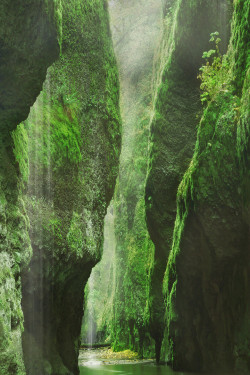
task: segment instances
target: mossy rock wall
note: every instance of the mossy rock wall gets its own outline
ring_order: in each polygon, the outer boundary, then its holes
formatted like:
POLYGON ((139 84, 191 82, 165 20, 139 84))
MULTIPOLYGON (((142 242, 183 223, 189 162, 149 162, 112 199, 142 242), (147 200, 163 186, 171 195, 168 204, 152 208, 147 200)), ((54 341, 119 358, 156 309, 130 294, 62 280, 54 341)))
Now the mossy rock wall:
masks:
POLYGON ((167 306, 166 315, 167 326, 165 340, 168 360, 176 370, 223 372, 249 373, 250 369, 249 285, 249 251, 250 247, 249 226, 249 104, 249 58, 248 43, 249 27, 248 22, 250 5, 249 1, 236 0, 234 4, 231 41, 221 69, 217 74, 216 80, 221 82, 220 88, 205 109, 199 126, 194 155, 189 167, 178 189, 177 202, 177 213, 173 238, 173 243, 164 280, 164 288, 167 306))
POLYGON ((151 334, 156 340, 156 354, 158 361, 160 357, 161 343, 163 339, 165 322, 164 320, 165 306, 162 290, 162 284, 168 258, 172 243, 174 225, 176 217, 176 195, 179 184, 189 164, 193 154, 198 124, 202 113, 202 108, 200 100, 199 82, 197 77, 202 61, 202 52, 209 49, 210 32, 218 30, 223 38, 223 48, 225 52, 229 36, 230 7, 228 1, 175 1, 163 2, 164 22, 164 28, 161 45, 158 52, 158 57, 155 64, 154 101, 154 113, 151 123, 150 150, 149 167, 146 188, 146 213, 148 229, 155 246, 154 262, 151 270, 150 305, 150 328, 151 334))
POLYGON ((154 250, 154 246, 148 235, 145 219, 145 208, 144 197, 146 173, 147 173, 149 122, 152 107, 151 84, 153 72, 153 62, 155 49, 159 40, 161 25, 161 1, 148 0, 142 3, 130 1, 126 2, 121 1, 117 2, 116 9, 111 10, 111 19, 113 23, 113 35, 118 62, 121 85, 121 111, 123 122, 123 139, 119 173, 114 199, 115 227, 116 244, 115 261, 116 267, 112 322, 110 336, 113 349, 118 350, 130 349, 145 357, 154 355, 154 344, 148 329, 148 275, 154 250))
POLYGON ((23 329, 23 313, 21 307, 21 285, 20 272, 27 266, 32 252, 28 233, 29 223, 20 190, 20 170, 13 153, 13 142, 10 133, 17 125, 28 116, 29 110, 41 90, 48 66, 52 64, 59 54, 61 20, 60 19, 60 1, 22 1, 21 5, 19 1, 2 0, 0 6, 0 156, 0 371, 1 375, 21 375, 25 374, 21 341, 21 333, 23 329))
MULTIPOLYGON (((115 249, 112 254, 110 278, 107 282, 107 254, 112 249, 104 249, 104 258, 93 272, 93 278, 96 291, 88 287, 89 293, 86 299, 89 319, 92 316, 97 330, 95 340, 106 340, 112 344, 112 348, 117 351, 128 349, 139 352, 141 356, 154 356, 154 342, 150 336, 148 328, 148 275, 153 257, 154 247, 148 235, 145 219, 145 209, 144 194, 147 169, 148 150, 149 122, 152 107, 151 85, 153 70, 154 51, 160 36, 161 24, 161 1, 148 0, 143 2, 125 1, 110 2, 111 23, 113 40, 117 57, 121 87, 121 112, 123 124, 123 133, 119 175, 112 204, 113 210, 112 231, 107 220, 107 237, 110 233, 115 239, 115 249), (102 297, 108 293, 105 303, 97 291, 101 290, 102 297), (101 300, 104 304, 103 308, 99 308, 101 300), (94 308, 91 313, 91 304, 94 308)), ((86 332, 87 321, 85 319, 83 332, 86 332)))
POLYGON ((46 76, 47 69, 59 55, 61 36, 61 7, 60 0, 25 0, 21 3, 17 0, 2 0, 0 6, 0 79, 1 83, 0 92, 0 123, 1 135, 6 129, 11 130, 15 129, 16 125, 27 118, 30 108, 33 104, 41 89, 46 76))
POLYGON ((25 363, 28 375, 47 374, 78 374, 78 356, 81 322, 83 311, 83 291, 92 267, 100 260, 103 240, 103 222, 107 207, 112 197, 117 173, 120 148, 119 84, 109 28, 109 21, 106 2, 97 0, 85 2, 73 1, 62 1, 62 34, 61 57, 49 70, 41 93, 30 113, 29 118, 12 134, 15 145, 15 154, 22 176, 24 201, 30 223, 29 231, 33 253, 29 266, 22 274, 23 309, 25 320, 23 342, 25 363))

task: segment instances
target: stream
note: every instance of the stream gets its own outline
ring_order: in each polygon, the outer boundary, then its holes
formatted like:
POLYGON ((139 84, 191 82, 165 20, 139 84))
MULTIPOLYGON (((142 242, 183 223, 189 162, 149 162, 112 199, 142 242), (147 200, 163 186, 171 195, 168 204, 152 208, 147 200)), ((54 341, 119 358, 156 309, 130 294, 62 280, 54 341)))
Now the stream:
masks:
MULTIPOLYGON (((180 375, 198 375, 196 374, 179 372, 175 372, 169 367, 165 365, 161 365, 157 366, 153 360, 127 359, 123 356, 122 358, 117 358, 117 354, 113 352, 114 356, 110 356, 110 350, 102 348, 100 349, 85 349, 80 351, 79 359, 80 371, 80 375, 105 375, 117 373, 117 374, 136 375, 173 375, 171 374, 180 375)), ((215 375, 213 374, 206 374, 209 375, 215 375)))

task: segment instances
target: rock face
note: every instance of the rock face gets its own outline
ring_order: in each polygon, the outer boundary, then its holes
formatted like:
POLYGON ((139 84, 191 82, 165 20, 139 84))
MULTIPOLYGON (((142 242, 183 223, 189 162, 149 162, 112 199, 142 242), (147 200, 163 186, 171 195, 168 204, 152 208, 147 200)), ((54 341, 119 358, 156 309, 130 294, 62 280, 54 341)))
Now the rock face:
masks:
POLYGON ((225 50, 228 24, 228 19, 224 16, 225 20, 221 22, 222 15, 227 14, 226 0, 221 2, 213 1, 169 1, 164 4, 165 24, 159 56, 159 60, 156 66, 157 75, 155 87, 154 115, 151 125, 151 147, 148 177, 146 187, 146 200, 147 222, 150 235, 155 245, 155 261, 151 273, 151 304, 150 311, 151 333, 156 341, 157 358, 159 361, 161 344, 163 338, 164 316, 165 307, 161 287, 168 257, 172 244, 172 238, 176 212, 176 195, 178 186, 193 154, 197 127, 202 111, 197 77, 202 61, 203 51, 209 49, 209 36, 211 32, 217 30, 225 36, 223 49, 225 50))
MULTIPOLYGON (((153 116, 150 110, 150 85, 153 45, 150 36, 145 61, 139 53, 130 56, 129 64, 122 66, 122 59, 129 49, 128 36, 136 45, 137 29, 144 43, 150 34, 153 0, 148 0, 149 8, 145 7, 145 25, 139 22, 143 12, 136 18, 117 33, 116 47, 119 51, 121 70, 125 84, 123 108, 127 123, 124 150, 114 204, 111 233, 116 237, 116 269, 113 275, 117 304, 113 310, 112 323, 105 329, 111 336, 115 349, 128 348, 150 352, 151 342, 148 331, 155 340, 156 360, 165 359, 178 370, 250 373, 250 279, 250 193, 249 57, 247 53, 250 0, 203 0, 163 0, 164 30, 155 65, 153 116), (207 65, 212 75, 201 74, 208 103, 201 107, 198 76, 203 51, 210 50, 209 33, 219 31, 222 41, 221 53, 226 53, 215 67, 207 65), (144 203, 144 186, 147 170, 147 138, 149 117, 151 119, 149 168, 144 203), (229 24, 233 10, 231 39, 228 49, 229 24), (147 215, 147 226, 155 248, 149 238, 144 220, 145 210, 147 215)), ((77 361, 85 285, 92 268, 102 256, 103 220, 113 194, 120 150, 119 84, 115 60, 112 47, 106 1, 100 0, 25 0, 21 2, 2 0, 0 6, 0 303, 0 375, 75 375, 79 373, 77 361), (58 56, 61 47, 61 58, 49 68, 43 89, 25 122, 30 109, 41 90, 48 68, 58 56), (24 324, 23 349, 20 342, 24 324)), ((142 4, 121 0, 121 9, 128 15, 131 7, 138 10, 142 4)))
POLYGON ((8 26, 1 34, 1 59, 0 63, 1 87, 1 150, 0 176, 1 180, 0 200, 1 208, 1 255, 0 292, 1 299, 0 330, 0 374, 24 374, 20 333, 23 325, 23 310, 25 318, 23 345, 26 373, 32 375, 79 374, 77 360, 81 320, 83 312, 83 292, 86 281, 94 264, 100 259, 104 218, 107 206, 113 194, 120 149, 119 87, 109 28, 106 1, 84 1, 63 1, 61 5, 56 1, 24 1, 22 5, 3 1, 0 6, 1 17, 8 26), (27 120, 18 126, 10 137, 9 131, 27 117, 30 107, 42 88, 47 68, 59 53, 59 42, 61 37, 61 57, 49 70, 43 89, 27 120), (20 272, 22 276, 22 310, 21 305, 20 272), (63 36, 60 26, 60 13, 63 21, 63 36))
POLYGON ((159 341, 159 349, 164 336, 163 355, 176 370, 203 371, 230 371, 236 366, 238 371, 249 371, 249 287, 249 173, 247 169, 249 146, 249 129, 247 104, 249 100, 246 88, 249 83, 246 73, 247 19, 249 12, 249 2, 235 1, 231 42, 223 65, 213 83, 218 88, 204 112, 199 102, 199 84, 196 78, 202 63, 201 58, 203 52, 212 48, 208 46, 209 34, 217 29, 223 39, 222 53, 226 51, 229 21, 232 8, 230 2, 204 1, 166 1, 164 6, 166 30, 163 40, 159 67, 163 67, 156 82, 155 113, 151 128, 151 159, 146 191, 147 215, 148 227, 156 248, 155 255, 156 262, 152 274, 153 303, 151 309, 152 329, 159 341), (196 128, 201 117, 194 155, 191 162, 196 134, 196 128), (160 286, 164 276, 164 283, 164 302, 160 286), (176 211, 176 193, 181 180, 177 198, 177 216, 176 211), (183 175, 190 162, 189 168, 182 180, 183 175), (164 321, 162 311, 166 312, 164 321))
POLYGON ((138 352, 142 356, 153 355, 153 341, 150 336, 148 326, 148 274, 154 248, 148 234, 145 219, 145 205, 144 201, 145 183, 147 171, 149 124, 152 100, 151 88, 154 54, 160 36, 161 26, 161 1, 149 0, 143 2, 125 1, 118 1, 111 10, 111 19, 113 26, 113 36, 118 62, 121 86, 121 111, 123 122, 123 139, 119 173, 114 200, 116 247, 116 255, 115 294, 111 333, 111 340, 115 350, 123 350, 127 348, 138 352))
POLYGON ((34 1, 23 1, 20 7, 20 2, 3 0, 0 5, 0 371, 1 375, 18 374, 24 374, 21 340, 21 333, 23 325, 23 315, 21 307, 21 290, 20 271, 28 264, 31 254, 31 249, 28 231, 28 220, 20 192, 19 175, 19 169, 13 153, 13 143, 10 132, 16 125, 27 117, 30 107, 34 102, 42 87, 47 68, 56 58, 59 54, 60 31, 60 7, 58 2, 34 1))
POLYGON ((249 282, 250 248, 249 225, 249 94, 249 71, 247 71, 247 35, 249 31, 246 19, 249 15, 249 2, 236 1, 232 26, 232 35, 227 57, 216 77, 220 87, 206 109, 200 122, 194 156, 181 184, 178 191, 178 202, 173 244, 165 277, 165 290, 167 301, 167 319, 166 342, 169 358, 175 369, 204 370, 215 372, 236 370, 236 373, 249 373, 250 369, 249 282))
POLYGON ((83 312, 83 290, 92 268, 100 260, 103 240, 103 222, 106 210, 113 193, 120 150, 119 87, 115 60, 113 54, 106 3, 102 1, 86 2, 72 0, 62 2, 62 56, 50 69, 42 92, 25 123, 19 126, 14 136, 16 157, 19 162, 25 186, 24 190, 25 204, 30 221, 30 233, 33 255, 29 268, 23 274, 22 281, 23 299, 22 303, 25 320, 23 341, 25 363, 28 374, 78 374, 78 354, 81 323, 83 312))
POLYGON ((61 35, 61 11, 60 0, 24 0, 21 5, 18 0, 2 0, 0 6, 0 80, 1 84, 0 91, 0 125, 1 133, 7 128, 12 131, 17 124, 27 118, 30 108, 33 104, 41 89, 42 84, 45 79, 47 69, 59 55, 59 47, 61 35))
MULTIPOLYGON (((153 69, 154 50, 160 35, 161 19, 161 1, 149 0, 142 2, 120 1, 110 2, 110 7, 112 34, 119 68, 121 91, 121 112, 123 124, 123 141, 120 162, 119 176, 113 201, 114 214, 112 231, 115 236, 115 248, 112 260, 112 270, 109 281, 107 281, 107 257, 105 253, 103 260, 93 272, 93 277, 95 281, 101 280, 101 285, 95 284, 98 290, 108 290, 108 297, 103 306, 95 312, 95 318, 98 331, 97 338, 108 339, 114 350, 130 349, 136 351, 145 356, 153 355, 154 347, 148 328, 148 271, 154 248, 148 234, 145 219, 145 211, 144 194, 147 169, 149 122, 151 111, 151 84, 153 69)), ((93 295, 90 291, 87 297, 88 304, 99 306, 100 300, 97 293, 93 295)))

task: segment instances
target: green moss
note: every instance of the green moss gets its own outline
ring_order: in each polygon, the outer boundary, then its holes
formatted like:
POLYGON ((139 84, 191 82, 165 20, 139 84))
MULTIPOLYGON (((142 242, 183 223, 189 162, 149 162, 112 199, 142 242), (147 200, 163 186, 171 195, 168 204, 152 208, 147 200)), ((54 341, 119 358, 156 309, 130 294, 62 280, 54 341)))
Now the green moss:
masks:
MULTIPOLYGON (((120 159, 120 172, 116 187, 113 206, 114 210, 115 248, 109 281, 107 281, 107 261, 104 249, 104 257, 93 273, 93 280, 105 280, 106 285, 96 283, 94 287, 107 293, 103 309, 99 301, 102 297, 88 296, 86 300, 87 305, 98 306, 100 311, 94 311, 94 317, 97 327, 97 338, 111 342, 113 350, 118 351, 128 349, 139 352, 139 356, 152 357, 154 344, 149 332, 149 275, 154 247, 147 231, 145 216, 144 192, 147 169, 148 147, 148 129, 151 112, 151 85, 153 57, 153 52, 159 31, 158 27, 160 23, 161 6, 160 2, 145 1, 143 5, 138 2, 132 2, 126 5, 118 2, 110 9, 112 21, 114 19, 113 37, 120 69, 121 94, 121 109, 123 124, 123 146, 120 159), (123 18, 125 23, 122 31, 114 27, 123 18), (138 26, 131 29, 131 22, 138 26), (138 27, 142 32, 138 33, 138 27)), ((108 77, 113 75, 113 71, 107 71, 108 77)), ((106 86, 107 92, 111 91, 112 87, 106 86)), ((88 306, 86 311, 91 312, 88 306)))
POLYGON ((25 373, 22 357, 21 346, 21 332, 23 328, 23 315, 20 300, 21 302, 20 289, 16 289, 16 284, 13 272, 12 271, 10 255, 2 251, 0 262, 0 309, 5 312, 0 317, 0 371, 2 375, 6 375, 10 374, 17 375, 24 375, 25 373))
POLYGON ((14 152, 17 163, 18 162, 20 170, 21 176, 22 174, 22 179, 26 182, 28 181, 29 173, 29 169, 28 148, 28 137, 26 132, 22 126, 19 126, 14 134, 13 132, 13 138, 15 146, 14 152))
POLYGON ((235 87, 238 94, 240 94, 245 81, 245 75, 249 68, 250 63, 249 44, 249 21, 248 23, 250 9, 249 8, 249 0, 245 1, 241 0, 236 0, 234 3, 234 14, 232 24, 232 34, 231 45, 229 51, 229 55, 232 59, 232 75, 235 87))
POLYGON ((63 0, 61 11, 57 6, 59 2, 47 2, 47 11, 55 18, 59 18, 62 11, 61 58, 49 69, 42 91, 25 122, 19 125, 13 136, 15 147, 15 158, 21 172, 23 192, 25 205, 30 221, 30 236, 34 253, 29 268, 24 272, 23 301, 25 316, 24 348, 26 360, 34 374, 42 373, 45 368, 54 373, 77 372, 78 341, 80 332, 80 316, 82 312, 82 289, 88 278, 91 268, 100 259, 103 231, 103 222, 107 207, 112 196, 118 169, 120 146, 119 83, 109 28, 109 22, 106 2, 99 0, 83 2, 63 0), (44 316, 54 316, 53 327, 48 324, 33 331, 29 324, 34 313, 31 307, 28 280, 32 278, 34 282, 34 305, 42 306, 40 314, 44 316), (41 329, 48 349, 42 359, 43 348, 39 336, 41 329), (31 340, 37 343, 32 348, 32 354, 29 349, 31 340), (81 311, 76 320, 73 311, 81 311), (71 354, 64 355, 69 349, 71 354), (59 336, 54 332, 60 332, 59 336))
MULTIPOLYGON (((177 195, 177 212, 173 237, 173 242, 164 279, 164 292, 166 300, 166 322, 167 326, 165 344, 168 349, 168 358, 175 369, 194 369, 197 363, 190 350, 190 357, 181 355, 186 351, 187 346, 201 352, 202 361, 196 369, 208 369, 212 367, 207 356, 195 341, 195 321, 207 317, 198 312, 199 308, 189 310, 193 299, 199 295, 206 305, 211 303, 208 290, 203 290, 207 278, 212 283, 219 275, 214 276, 212 272, 216 273, 216 267, 220 267, 220 261, 233 257, 235 264, 241 263, 241 257, 245 257, 243 240, 242 245, 230 243, 230 225, 238 225, 238 221, 227 217, 227 210, 232 210, 236 216, 243 215, 244 219, 237 231, 244 231, 245 225, 249 226, 249 219, 245 214, 245 209, 241 209, 242 199, 249 207, 249 196, 246 192, 249 187, 248 172, 246 168, 249 161, 249 130, 246 118, 249 110, 246 105, 249 101, 249 95, 246 91, 246 86, 249 79, 247 51, 245 37, 247 27, 244 19, 249 12, 249 2, 235 1, 234 6, 234 12, 231 41, 227 54, 224 58, 227 62, 227 74, 223 73, 220 77, 221 82, 211 102, 205 109, 199 126, 194 155, 189 167, 179 187, 177 195), (216 222, 220 229, 220 235, 227 244, 225 249, 216 232, 216 222), (183 321, 186 327, 194 325, 192 332, 187 329, 185 335, 179 336, 183 331, 183 321), (199 286, 194 283, 201 277, 204 284, 199 286), (190 236, 193 236, 193 246, 189 244, 190 236), (235 56, 240 59, 240 63, 235 64, 235 56), (209 236, 204 243, 203 238, 208 232, 209 236), (190 295, 189 286, 193 284, 193 290, 190 295), (188 273, 183 270, 184 265, 185 261, 188 273), (183 296, 189 293, 188 300, 183 296), (193 263, 188 263, 188 259, 192 259, 193 263), (205 216, 208 222, 203 221, 205 216), (209 209, 210 215, 206 215, 209 209), (206 258, 206 264, 202 263, 206 258), (214 228, 212 233, 210 228, 214 228)), ((223 298, 244 299, 246 304, 238 314, 244 323, 249 303, 244 290, 244 283, 239 276, 238 281, 230 279, 234 286, 241 284, 241 293, 227 295, 225 289, 223 298)), ((229 368, 219 348, 218 346, 214 353, 209 336, 201 339, 207 353, 212 352, 213 358, 223 368, 229 368)), ((242 353, 238 352, 236 356, 227 348, 230 358, 236 357, 230 366, 246 371, 247 365, 245 359, 249 356, 243 348, 242 353)), ((215 329, 217 336, 221 334, 222 342, 224 338, 217 325, 226 320, 224 311, 214 321, 206 320, 211 333, 215 329)), ((238 317, 236 321, 230 322, 230 331, 241 332, 238 317)), ((241 346, 240 342, 248 342, 249 334, 244 327, 245 333, 244 338, 237 334, 237 345, 241 346)), ((237 267, 243 266, 231 266, 237 274, 237 267)), ((232 317, 234 314, 234 303, 232 302, 232 317)), ((225 271, 224 282, 229 275, 225 271)), ((222 345, 228 345, 225 341, 222 345)))

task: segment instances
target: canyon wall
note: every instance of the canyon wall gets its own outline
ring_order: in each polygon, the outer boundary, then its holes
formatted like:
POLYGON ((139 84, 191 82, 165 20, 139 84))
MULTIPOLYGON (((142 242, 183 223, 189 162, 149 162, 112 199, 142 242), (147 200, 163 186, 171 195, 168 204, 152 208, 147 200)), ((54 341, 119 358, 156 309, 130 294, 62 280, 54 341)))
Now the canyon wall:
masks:
MULTIPOLYGON (((250 4, 212 1, 163 1, 163 29, 159 46, 148 43, 160 34, 160 30, 151 31, 155 20, 153 12, 158 7, 149 1, 142 11, 138 11, 142 5, 129 2, 111 2, 113 38, 118 59, 122 94, 121 105, 124 128, 119 177, 112 206, 114 210, 112 233, 115 229, 115 249, 108 279, 107 274, 107 258, 94 270, 95 288, 105 280, 105 285, 99 286, 105 295, 104 308, 92 313, 97 342, 110 342, 114 350, 132 349, 139 352, 140 356, 156 356, 157 362, 166 360, 175 370, 192 371, 248 371, 248 289, 248 197, 247 157, 248 137, 247 89, 241 94, 246 74, 245 60, 246 48, 246 20, 250 4), (234 219, 232 202, 237 190, 242 197, 242 219, 236 209, 237 224, 234 219), (219 130, 223 121, 228 122, 230 113, 240 125, 237 132, 228 125, 219 130), (234 165, 229 158, 229 149, 234 150, 234 165), (149 34, 145 31, 149 18, 152 25, 149 34), (229 232, 218 237, 225 225, 229 232), (132 52, 134 45, 140 46, 135 56, 132 52), (144 42, 148 41, 147 49, 142 47, 141 34, 144 42), (228 142, 226 135, 238 143, 228 142), (143 201, 146 174, 145 205, 143 201), (145 214, 151 241, 145 225, 145 214), (226 184, 227 190, 220 185, 220 181, 226 184), (150 125, 149 147, 147 147, 148 135, 150 125), (154 52, 154 60, 147 58, 154 52), (224 208, 218 208, 219 202, 224 208), (240 175, 234 179, 234 174, 240 175)), ((88 295, 87 302, 100 307, 100 299, 94 291, 88 295)))
POLYGON ((147 230, 145 219, 145 210, 144 195, 147 170, 148 150, 149 121, 152 109, 151 85, 152 81, 154 54, 159 41, 161 29, 161 1, 148 0, 143 2, 127 1, 129 2, 118 1, 115 6, 110 7, 112 32, 119 70, 121 86, 121 112, 123 123, 123 136, 119 175, 117 182, 114 199, 116 247, 115 260, 116 266, 114 302, 111 333, 111 342, 115 350, 122 350, 126 348, 136 351, 142 356, 150 356, 154 351, 154 345, 149 332, 149 317, 148 302, 149 294, 148 275, 154 251, 154 247, 147 230))
POLYGON ((235 367, 237 373, 249 371, 249 243, 249 174, 248 170, 249 146, 249 93, 247 89, 249 82, 247 47, 249 1, 238 1, 233 4, 229 1, 166 1, 164 5, 165 27, 155 83, 154 114, 151 126, 151 149, 146 194, 147 221, 150 235, 155 245, 155 264, 152 271, 153 304, 151 310, 152 327, 159 342, 159 349, 163 339, 162 356, 175 370, 192 371, 232 371, 235 367), (206 90, 201 99, 207 98, 202 107, 199 97, 199 82, 197 78, 202 61, 203 52, 213 48, 209 41, 211 33, 217 31, 222 40, 219 49, 218 57, 220 62, 209 71, 213 78, 203 75, 206 90), (228 43, 232 10, 233 15, 230 45, 227 49, 228 43), (162 293, 162 279, 165 286, 162 293), (227 52, 222 59, 219 55, 227 52))
POLYGON ((97 0, 88 2, 74 1, 47 1, 34 4, 28 0, 24 5, 1 3, 3 22, 12 25, 12 30, 6 29, 1 46, 4 52, 0 65, 0 73, 5 78, 1 82, 1 124, 6 131, 0 141, 5 144, 1 151, 1 240, 3 244, 1 250, 1 358, 0 362, 1 374, 25 374, 20 333, 24 319, 23 348, 26 373, 32 375, 78 374, 78 355, 81 320, 83 313, 83 290, 92 268, 101 258, 103 235, 103 222, 107 206, 112 198, 118 167, 120 143, 119 85, 109 26, 109 20, 106 2, 97 0), (42 88, 45 79, 43 88, 27 120, 21 123, 27 117, 29 110, 42 88), (59 46, 61 51, 60 59, 46 73, 47 69, 59 54, 59 46), (21 304, 21 280, 22 284, 22 309, 21 304), (14 132, 9 134, 20 123, 14 132))
POLYGON ((176 215, 176 195, 178 186, 189 164, 193 154, 198 124, 202 113, 202 108, 200 99, 199 82, 197 78, 202 61, 202 55, 209 47, 209 34, 217 29, 224 37, 222 50, 225 51, 229 35, 229 10, 227 6, 227 1, 222 2, 214 1, 199 1, 189 2, 179 1, 165 2, 164 9, 164 29, 155 69, 156 73, 154 87, 154 115, 151 121, 150 154, 148 175, 146 187, 146 200, 147 222, 150 235, 155 245, 155 261, 151 273, 151 279, 152 301, 150 311, 151 332, 157 343, 157 358, 160 358, 161 343, 163 339, 165 306, 162 291, 162 282, 166 267, 168 257, 172 244, 173 231, 176 215))
POLYGON ((228 51, 216 76, 218 88, 204 112, 199 126, 194 156, 178 190, 177 201, 177 214, 173 238, 173 244, 164 281, 167 304, 167 324, 166 335, 169 359, 175 369, 222 371, 230 372, 234 369, 238 373, 250 373, 249 346, 250 333, 249 326, 249 223, 249 79, 247 45, 249 2, 235 1, 235 10, 232 23, 232 36, 228 51))
POLYGON ((13 141, 10 133, 19 123, 26 118, 32 105, 41 90, 48 66, 59 56, 61 36, 61 9, 59 1, 42 1, 24 0, 21 6, 19 1, 5 0, 0 3, 0 371, 1 375, 17 374, 21 375, 25 374, 21 341, 21 333, 23 329, 23 313, 21 307, 21 282, 20 273, 27 265, 30 259, 32 251, 28 231, 29 224, 20 189, 20 171, 13 152, 13 141))
POLYGON ((22 2, 3 0, 0 5, 0 313, 0 375, 75 375, 79 373, 77 362, 85 285, 93 266, 100 260, 103 246, 103 222, 114 191, 116 176, 120 173, 109 214, 108 231, 112 244, 113 266, 105 258, 96 277, 107 284, 103 298, 106 308, 99 315, 99 339, 111 341, 114 351, 129 348, 145 356, 156 354, 157 361, 164 360, 176 370, 249 373, 250 311, 249 250, 250 246, 249 105, 249 0, 167 0, 159 2, 110 1, 113 41, 118 61, 122 94, 121 109, 124 127, 122 156, 118 165, 121 146, 118 75, 111 38, 107 2, 100 0, 82 2, 78 0, 26 0, 22 2), (161 42, 157 43, 162 28, 161 42))
MULTIPOLYGON (((112 269, 109 280, 107 280, 107 255, 110 250, 104 248, 104 258, 93 272, 96 290, 87 296, 87 306, 100 306, 99 290, 103 296, 110 291, 102 307, 95 311, 93 319, 96 323, 97 332, 96 340, 107 340, 115 351, 123 350, 128 348, 138 352, 142 356, 154 355, 154 343, 150 336, 148 319, 149 273, 150 265, 153 258, 154 247, 147 231, 145 219, 145 211, 144 194, 147 169, 149 125, 152 107, 151 84, 152 80, 154 52, 159 40, 161 28, 161 2, 149 0, 142 2, 120 1, 110 1, 111 26, 115 52, 117 57, 121 90, 121 112, 123 127, 122 147, 118 179, 112 204, 114 221, 115 249, 113 256, 110 260, 112 269)), ((85 321, 85 333, 87 321, 85 321)))

